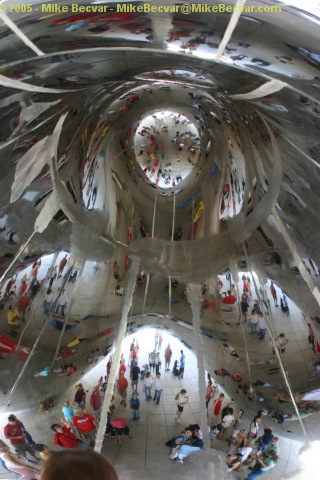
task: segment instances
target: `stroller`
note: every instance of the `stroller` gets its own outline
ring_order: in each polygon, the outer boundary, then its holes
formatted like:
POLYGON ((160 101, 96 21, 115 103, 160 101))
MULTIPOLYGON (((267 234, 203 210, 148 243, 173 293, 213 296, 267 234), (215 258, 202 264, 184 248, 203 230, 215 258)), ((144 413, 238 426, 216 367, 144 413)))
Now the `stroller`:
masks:
POLYGON ((172 372, 174 375, 175 376, 179 376, 180 374, 179 361, 177 360, 175 360, 172 372))
POLYGON ((149 365, 147 364, 146 364, 142 366, 142 370, 143 369, 140 374, 140 379, 143 380, 145 379, 146 373, 150 371, 149 369, 149 365))

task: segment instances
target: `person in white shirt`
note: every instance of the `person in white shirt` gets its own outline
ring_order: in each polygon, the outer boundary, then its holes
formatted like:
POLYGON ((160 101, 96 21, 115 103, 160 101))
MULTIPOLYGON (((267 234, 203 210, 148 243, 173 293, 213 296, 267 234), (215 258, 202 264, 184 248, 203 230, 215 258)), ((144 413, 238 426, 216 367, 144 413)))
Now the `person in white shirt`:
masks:
POLYGON ((265 320, 262 313, 258 312, 258 320, 259 330, 258 335, 261 340, 263 340, 265 337, 267 329, 266 325, 265 320))
POLYGON ((67 297, 64 290, 63 290, 59 298, 57 303, 56 314, 58 314, 60 309, 61 309, 61 315, 64 316, 66 305, 67 307, 67 297))
POLYGON ((186 395, 187 391, 184 389, 182 389, 179 393, 177 397, 177 410, 175 420, 176 418, 176 423, 181 424, 181 418, 184 408, 184 404, 185 406, 188 402, 188 398, 186 395))
POLYGON ((53 293, 51 288, 48 288, 46 295, 45 294, 44 299, 43 308, 46 315, 49 311, 53 300, 53 293))
POLYGON ((163 388, 163 384, 161 378, 161 374, 159 373, 157 373, 154 383, 154 390, 155 388, 154 394, 153 401, 156 401, 156 404, 159 404, 163 388))
POLYGON ((221 429, 219 433, 216 438, 220 440, 222 440, 227 429, 231 426, 235 419, 235 418, 233 415, 233 410, 232 408, 228 408, 227 413, 223 418, 221 422, 221 429))
POLYGON ((251 453, 254 445, 254 440, 252 439, 244 439, 243 442, 243 446, 238 448, 236 452, 228 458, 227 464, 228 468, 227 471, 230 472, 234 470, 237 470, 242 463, 245 462, 248 457, 251 453))
POLYGON ((257 333, 258 320, 258 316, 256 311, 254 308, 252 311, 251 317, 249 323, 250 328, 251 330, 251 334, 257 333))

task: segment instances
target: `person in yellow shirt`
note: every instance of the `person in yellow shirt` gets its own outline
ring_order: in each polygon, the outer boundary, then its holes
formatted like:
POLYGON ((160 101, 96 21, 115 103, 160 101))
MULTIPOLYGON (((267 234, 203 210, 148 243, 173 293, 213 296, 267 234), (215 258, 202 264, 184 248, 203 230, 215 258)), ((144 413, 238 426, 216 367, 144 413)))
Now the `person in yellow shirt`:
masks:
POLYGON ((7 317, 7 321, 10 326, 15 326, 13 327, 19 328, 20 326, 21 317, 17 308, 16 308, 12 305, 10 305, 9 308, 7 317))

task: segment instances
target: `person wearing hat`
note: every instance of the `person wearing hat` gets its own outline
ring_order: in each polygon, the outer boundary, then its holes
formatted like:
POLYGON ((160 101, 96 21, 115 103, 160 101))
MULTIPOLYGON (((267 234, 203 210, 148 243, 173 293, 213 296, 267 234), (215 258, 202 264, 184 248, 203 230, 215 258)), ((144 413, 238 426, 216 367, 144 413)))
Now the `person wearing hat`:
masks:
POLYGON ((73 425, 76 429, 79 435, 83 437, 90 442, 90 446, 93 447, 95 443, 95 437, 97 426, 96 421, 92 415, 85 413, 81 409, 77 408, 75 411, 75 416, 72 422, 73 425))

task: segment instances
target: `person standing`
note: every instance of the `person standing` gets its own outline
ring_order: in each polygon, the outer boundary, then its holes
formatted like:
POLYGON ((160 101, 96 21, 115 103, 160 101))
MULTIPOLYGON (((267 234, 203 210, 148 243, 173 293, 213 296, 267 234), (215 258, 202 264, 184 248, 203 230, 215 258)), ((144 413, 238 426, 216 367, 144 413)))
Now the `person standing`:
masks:
POLYGON ((180 360, 179 378, 179 379, 183 379, 185 366, 185 356, 183 350, 181 350, 180 353, 181 353, 180 360))
POLYGON ((75 415, 74 412, 73 408, 70 406, 70 402, 68 401, 67 400, 64 404, 64 405, 62 408, 62 412, 66 421, 68 422, 72 422, 75 415))
POLYGON ((30 305, 29 306, 28 310, 30 310, 31 306, 31 304, 34 300, 37 294, 41 287, 40 281, 36 280, 35 284, 31 287, 31 283, 30 286, 29 291, 31 291, 30 295, 31 301, 30 305))
POLYGON ((66 254, 64 258, 61 261, 59 265, 59 270, 58 277, 59 279, 62 275, 64 269, 67 263, 68 259, 68 255, 66 254))
POLYGON ((140 369, 138 366, 138 362, 135 360, 134 362, 134 366, 132 367, 130 376, 131 380, 132 390, 133 393, 137 392, 138 383, 139 379, 140 369))
POLYGON ((28 287, 27 281, 22 281, 21 284, 21 286, 19 290, 19 294, 18 292, 19 297, 20 297, 24 294, 28 287))
POLYGON ((249 438, 256 439, 258 434, 259 429, 259 425, 261 422, 261 417, 257 416, 255 416, 251 422, 247 436, 247 438, 249 438))
POLYGON ((94 386, 92 393, 90 397, 90 404, 93 410, 93 416, 95 417, 96 421, 99 421, 101 408, 101 398, 98 385, 95 388, 94 386))
POLYGON ((155 336, 155 349, 156 351, 158 347, 159 337, 159 333, 160 332, 156 331, 155 336))
POLYGON ((270 291, 274 301, 276 307, 278 307, 277 294, 275 287, 272 281, 271 282, 270 287, 270 291))
POLYGON ((244 321, 243 319, 244 324, 247 320, 247 316, 249 307, 249 305, 246 293, 244 292, 242 295, 241 299, 240 308, 241 311, 238 323, 238 325, 240 325, 240 321, 243 317, 244 321))
POLYGON ((217 399, 215 401, 213 406, 212 415, 213 421, 216 421, 218 418, 220 414, 222 406, 222 403, 224 398, 224 394, 222 392, 217 399))
POLYGON ((65 314, 65 309, 67 306, 67 297, 65 293, 65 290, 62 290, 62 292, 58 299, 56 311, 55 313, 58 314, 59 312, 60 309, 61 311, 61 315, 64 316, 65 314))
POLYGON ((146 399, 146 401, 150 401, 152 399, 151 390, 153 382, 153 380, 151 376, 151 372, 147 372, 145 378, 144 384, 146 399))
POLYGON ((90 442, 90 446, 93 447, 95 442, 95 435, 97 427, 97 424, 93 416, 87 413, 85 413, 80 409, 75 409, 75 416, 72 422, 77 431, 80 436, 82 435, 90 442))
POLYGON ((225 415, 224 416, 221 421, 221 429, 216 438, 219 440, 222 440, 225 434, 228 429, 232 424, 234 420, 233 410, 232 408, 228 408, 225 415))
POLYGON ((182 389, 179 393, 176 398, 177 400, 177 410, 175 419, 176 421, 179 425, 183 422, 181 422, 181 417, 184 410, 184 406, 188 403, 188 398, 186 395, 187 391, 184 389, 182 389))
POLYGON ((138 397, 138 393, 136 392, 134 392, 129 401, 130 405, 130 407, 133 411, 133 421, 135 421, 139 419, 140 417, 139 408, 140 410, 140 400, 138 397))
POLYGON ((55 431, 54 438, 54 444, 59 447, 64 448, 79 448, 79 442, 77 438, 71 430, 71 424, 67 421, 62 423, 66 424, 62 427, 58 424, 52 424, 50 428, 54 433, 55 431))
POLYGON ((54 281, 57 277, 57 267, 56 265, 53 269, 52 273, 50 274, 48 287, 51 289, 54 281))
POLYGON ((25 435, 25 429, 23 425, 17 418, 15 415, 12 414, 8 416, 8 424, 4 428, 4 434, 5 438, 9 439, 17 454, 27 458, 27 454, 28 452, 35 460, 39 460, 36 456, 35 452, 31 446, 26 442, 25 435))
POLYGON ((48 314, 49 311, 53 300, 53 293, 51 288, 48 288, 45 296, 44 297, 44 301, 43 305, 44 313, 47 314, 48 314))
POLYGON ((19 313, 21 317, 23 322, 25 322, 25 318, 26 312, 31 302, 31 300, 30 296, 26 293, 22 296, 21 296, 18 302, 18 305, 19 313))
POLYGON ((170 347, 170 345, 169 343, 165 350, 164 354, 165 362, 165 371, 170 371, 170 366, 172 354, 172 351, 170 347))
POLYGON ((124 372, 122 371, 117 383, 117 390, 122 399, 120 402, 121 405, 122 403, 124 407, 126 407, 126 403, 127 393, 128 382, 124 375, 124 372))
POLYGON ((151 352, 150 353, 148 358, 149 364, 149 365, 150 371, 152 367, 154 373, 155 367, 156 354, 156 350, 155 349, 151 352))
POLYGON ((158 375, 160 371, 161 365, 160 352, 157 352, 155 363, 156 371, 156 375, 158 375))
POLYGON ((258 319, 258 315, 255 309, 253 309, 251 315, 250 322, 249 320, 249 325, 251 330, 251 334, 255 334, 257 333, 258 319))
POLYGON ((158 339, 159 343, 159 350, 161 350, 162 340, 163 342, 163 337, 161 331, 159 331, 158 339))
POLYGON ((153 401, 156 401, 156 404, 159 404, 163 388, 163 384, 161 378, 161 374, 158 372, 155 379, 154 386, 155 391, 154 394, 153 401))
POLYGON ((78 407, 79 408, 83 410, 85 408, 86 394, 86 393, 81 383, 75 386, 76 390, 74 401, 78 407))
POLYGON ((266 333, 267 329, 265 320, 263 315, 261 312, 257 312, 258 320, 258 326, 259 330, 258 335, 261 340, 264 340, 266 333))
POLYGON ((206 407, 208 411, 208 407, 210 400, 214 397, 214 393, 215 391, 213 387, 212 382, 211 380, 208 380, 208 382, 206 390, 206 407))

